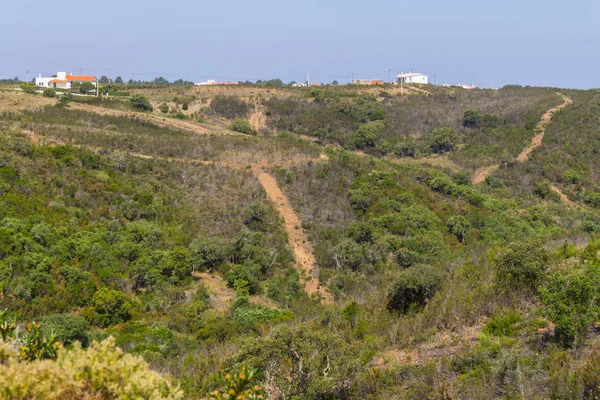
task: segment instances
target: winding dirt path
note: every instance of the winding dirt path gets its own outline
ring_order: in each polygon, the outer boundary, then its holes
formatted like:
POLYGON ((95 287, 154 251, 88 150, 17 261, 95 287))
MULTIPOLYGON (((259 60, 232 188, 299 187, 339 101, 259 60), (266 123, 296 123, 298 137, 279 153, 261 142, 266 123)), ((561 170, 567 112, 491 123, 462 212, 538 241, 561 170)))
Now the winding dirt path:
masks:
MULTIPOLYGON (((558 91, 556 94, 563 98, 563 103, 549 110, 545 113, 542 116, 536 127, 539 133, 533 137, 530 145, 528 146, 517 156, 516 161, 520 163, 524 163, 528 160, 530 155, 537 147, 541 146, 545 133, 546 128, 550 122, 554 114, 572 103, 572 99, 558 91)), ((479 184, 485 181, 486 177, 499 168, 499 164, 480 168, 476 171, 471 184, 479 184)))
POLYGON ((516 159, 518 162, 523 163, 528 160, 530 155, 533 151, 535 149, 541 145, 545 134, 545 130, 552 118, 555 113, 561 110, 568 105, 572 104, 572 99, 565 95, 560 92, 555 93, 563 98, 563 103, 547 111, 542 117, 539 123, 537 124, 536 128, 540 132, 532 138, 532 143, 519 154, 516 159))
POLYGON ((576 204, 570 200, 558 187, 552 184, 550 187, 551 190, 558 194, 562 202, 566 204, 566 205, 573 206, 576 204))
POLYGON ((253 101, 254 103, 254 111, 250 114, 249 119, 250 124, 252 129, 258 132, 266 128, 266 117, 264 113, 263 108, 260 103, 259 99, 256 96, 253 101))
POLYGON ((297 265, 301 272, 301 281, 303 282, 306 292, 311 296, 316 295, 320 295, 324 302, 331 303, 333 298, 320 286, 317 263, 313 254, 313 250, 303 229, 299 218, 293 209, 289 201, 277 184, 276 180, 260 166, 254 166, 252 169, 255 175, 265 190, 268 196, 281 216, 283 217, 285 228, 294 251, 297 265))

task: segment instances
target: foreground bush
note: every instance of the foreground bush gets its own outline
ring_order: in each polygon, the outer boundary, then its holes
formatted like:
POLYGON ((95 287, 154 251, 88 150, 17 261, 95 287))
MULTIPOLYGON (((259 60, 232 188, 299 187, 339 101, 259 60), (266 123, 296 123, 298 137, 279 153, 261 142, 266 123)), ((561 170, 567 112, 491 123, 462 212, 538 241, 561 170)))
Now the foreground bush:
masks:
POLYGON ((60 349, 56 360, 48 360, 28 362, 19 362, 15 355, 11 354, 5 343, 0 350, 0 397, 12 399, 37 399, 41 400, 56 399, 182 399, 182 393, 156 372, 152 371, 142 359, 126 354, 115 346, 115 341, 112 337, 100 342, 95 342, 85 351, 77 342, 72 350, 60 349))

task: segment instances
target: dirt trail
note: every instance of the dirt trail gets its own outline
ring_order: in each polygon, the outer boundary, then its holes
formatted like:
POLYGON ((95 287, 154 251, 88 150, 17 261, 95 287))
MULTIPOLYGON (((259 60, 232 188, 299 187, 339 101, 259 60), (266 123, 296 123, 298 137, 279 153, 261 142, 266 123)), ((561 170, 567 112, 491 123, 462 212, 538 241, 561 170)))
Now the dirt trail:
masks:
POLYGON ((478 169, 475 174, 474 178, 472 179, 472 183, 475 184, 479 184, 484 182, 487 177, 497 169, 499 168, 499 165, 492 165, 494 166, 490 166, 478 169))
POLYGON ((553 185, 550 185, 551 190, 558 194, 562 202, 570 206, 574 206, 576 204, 570 200, 558 187, 552 184, 553 185))
POLYGON ((526 162, 533 150, 541 145, 543 138, 545 134, 545 130, 552 118, 555 113, 561 110, 568 105, 572 104, 572 99, 565 95, 557 92, 557 94, 563 98, 563 103, 547 111, 542 117, 536 128, 540 132, 533 137, 531 145, 524 149, 518 156, 516 160, 521 163, 526 162))
POLYGON ((157 115, 127 111, 107 109, 99 106, 77 103, 71 103, 70 108, 85 111, 92 112, 100 115, 117 116, 132 118, 133 117, 139 120, 142 120, 153 123, 161 127, 192 132, 201 135, 214 135, 239 136, 243 134, 224 129, 209 129, 191 122, 168 117, 162 117, 157 115))
MULTIPOLYGON (((527 147, 517 156, 516 161, 522 163, 526 162, 533 151, 535 149, 541 145, 545 134, 545 130, 555 113, 568 105, 572 104, 572 99, 561 93, 557 92, 556 94, 563 98, 563 103, 549 110, 543 115, 538 123, 536 129, 540 132, 532 138, 532 143, 527 147)), ((489 175, 499 168, 499 165, 493 165, 491 166, 483 167, 477 170, 472 180, 472 184, 478 184, 484 182, 487 176, 489 175)))
MULTIPOLYGON (((284 220, 284 225, 294 252, 298 268, 301 270, 301 279, 306 291, 310 296, 319 295, 325 303, 332 303, 332 297, 320 286, 317 263, 306 234, 302 228, 300 219, 294 211, 289 201, 279 187, 275 179, 264 170, 272 165, 266 161, 254 164, 211 161, 171 157, 164 157, 132 152, 127 154, 133 157, 148 160, 158 160, 193 164, 212 165, 245 170, 250 165, 253 173, 284 220)), ((233 294, 226 292, 227 287, 223 288, 223 284, 215 282, 216 277, 206 274, 198 274, 198 276, 217 287, 219 295, 213 299, 218 308, 224 308, 233 294)), ((290 166, 306 162, 321 162, 327 160, 327 156, 323 154, 318 158, 307 158, 295 159, 275 164, 290 166)), ((68 142, 52 137, 43 137, 45 145, 50 146, 64 145, 68 142)), ((22 131, 33 143, 39 144, 43 139, 32 131, 22 131)), ((75 147, 88 149, 97 152, 105 150, 99 147, 71 144, 75 147)))
POLYGON ((290 203, 277 184, 276 180, 260 166, 253 166, 253 172, 265 190, 269 198, 275 206, 280 215, 283 217, 285 228, 294 251, 295 256, 298 267, 305 273, 300 275, 306 291, 311 296, 317 294, 321 296, 325 302, 329 303, 332 301, 331 297, 319 284, 317 263, 310 245, 306 234, 301 226, 301 222, 290 203))
POLYGON ((254 110, 251 114, 249 118, 249 122, 253 130, 259 132, 266 128, 266 117, 263 108, 260 103, 259 99, 256 96, 253 101, 254 103, 254 110))

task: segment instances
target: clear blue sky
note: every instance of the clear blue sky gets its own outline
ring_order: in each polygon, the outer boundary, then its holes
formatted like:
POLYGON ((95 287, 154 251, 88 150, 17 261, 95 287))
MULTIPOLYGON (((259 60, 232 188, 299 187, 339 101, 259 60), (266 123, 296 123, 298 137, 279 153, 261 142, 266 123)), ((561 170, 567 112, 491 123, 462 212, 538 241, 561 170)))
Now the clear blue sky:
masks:
POLYGON ((212 78, 222 80, 251 80, 277 78, 302 81, 306 70, 310 70, 311 81, 327 82, 332 75, 341 82, 353 72, 356 77, 388 79, 388 68, 393 74, 413 70, 435 75, 438 83, 469 83, 489 87, 513 83, 527 85, 587 88, 600 86, 598 75, 600 68, 600 0, 572 0, 567 2, 552 0, 373 0, 313 0, 297 1, 275 0, 162 1, 114 0, 92 1, 0 0, 0 78, 24 77, 27 69, 32 77, 39 72, 50 74, 59 70, 76 73, 81 68, 85 74, 121 76, 127 81, 135 71, 137 79, 150 80, 159 74, 170 80, 189 77, 193 82, 212 78))

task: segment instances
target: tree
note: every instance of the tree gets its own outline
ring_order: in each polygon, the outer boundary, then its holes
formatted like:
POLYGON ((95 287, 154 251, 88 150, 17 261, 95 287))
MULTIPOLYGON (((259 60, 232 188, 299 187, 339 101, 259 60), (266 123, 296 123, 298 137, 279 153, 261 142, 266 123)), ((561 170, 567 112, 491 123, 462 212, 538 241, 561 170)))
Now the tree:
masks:
POLYGON ((103 76, 99 79, 99 83, 102 84, 106 84, 110 83, 109 78, 105 76, 103 76))
POLYGON ((95 90, 95 85, 90 82, 84 82, 79 86, 79 90, 82 94, 86 94, 93 90, 95 90))
POLYGON ((339 82, 337 80, 333 80, 331 84, 335 86, 339 85, 339 82))
POLYGON ((387 308, 392 311, 397 311, 405 313, 412 309, 418 309, 424 307, 427 303, 439 290, 442 284, 442 275, 438 270, 430 266, 415 266, 401 271, 392 290, 388 301, 387 308))
POLYGON ((446 127, 433 130, 430 148, 434 153, 441 154, 454 150, 454 149, 458 143, 459 139, 457 132, 450 128, 446 127))
POLYGON ((103 287, 95 293, 91 300, 91 304, 99 318, 99 322, 101 326, 108 326, 113 324, 127 321, 131 318, 130 309, 130 305, 125 294, 119 291, 110 289, 103 287))
POLYGON ((115 84, 122 84, 124 83, 122 77, 118 76, 115 79, 115 84))
POLYGON ((508 288, 535 290, 537 287, 544 273, 549 256, 547 251, 538 240, 530 240, 511 243, 496 256, 493 263, 496 270, 496 278, 508 288))
POLYGON ((464 113, 463 122, 463 126, 467 128, 478 128, 482 127, 483 119, 480 112, 476 110, 468 110, 464 113))
POLYGON ((131 105, 133 109, 140 111, 148 111, 152 112, 153 108, 149 101, 146 97, 142 95, 137 94, 130 97, 130 105, 131 105))
POLYGON ((580 342, 589 326, 600 318, 600 265, 597 261, 595 264, 589 264, 566 270, 553 273, 549 278, 547 282, 540 290, 540 295, 546 314, 551 321, 555 323, 555 336, 564 346, 569 347, 580 342))
POLYGON ((354 139, 354 144, 357 149, 371 148, 375 147, 376 141, 379 135, 385 126, 385 124, 381 121, 371 121, 360 125, 358 130, 354 139))
POLYGON ((458 241, 462 243, 471 230, 471 225, 468 219, 461 215, 456 215, 448 219, 447 226, 449 232, 457 237, 458 241))

